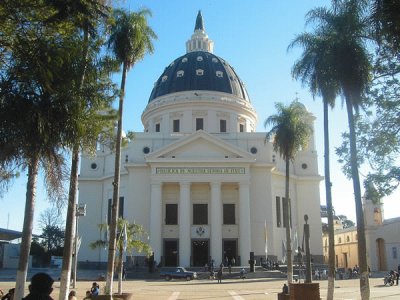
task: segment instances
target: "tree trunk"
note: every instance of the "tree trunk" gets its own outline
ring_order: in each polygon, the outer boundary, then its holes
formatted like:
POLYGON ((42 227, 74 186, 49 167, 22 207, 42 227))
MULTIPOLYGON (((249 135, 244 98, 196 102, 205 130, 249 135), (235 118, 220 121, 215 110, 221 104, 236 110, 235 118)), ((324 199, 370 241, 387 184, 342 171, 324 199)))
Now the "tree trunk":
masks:
MULTIPOLYGON (((65 237, 62 269, 60 283, 60 289, 59 300, 68 300, 69 288, 71 280, 72 256, 74 249, 73 250, 74 243, 74 234, 77 234, 76 229, 76 209, 77 201, 76 196, 78 188, 78 176, 79 154, 79 141, 77 141, 73 147, 72 152, 72 157, 70 179, 67 214, 65 233, 65 237)), ((83 29, 83 59, 81 65, 81 72, 78 90, 81 90, 84 84, 88 61, 89 43, 89 38, 88 23, 86 22, 83 29)), ((75 269, 74 274, 74 287, 75 289, 77 275, 75 269)), ((74 259, 77 260, 77 253, 75 253, 74 259)), ((77 249, 75 245, 75 250, 77 249)))
POLYGON ((285 180, 286 178, 285 187, 285 194, 286 210, 284 210, 284 217, 283 215, 284 220, 287 220, 286 225, 286 250, 287 270, 287 278, 288 284, 292 283, 293 279, 293 268, 292 257, 291 234, 291 206, 289 196, 289 179, 290 173, 289 175, 290 167, 290 159, 286 157, 286 175, 285 180))
MULTIPOLYGON (((59 300, 67 300, 68 298, 70 284, 71 274, 72 261, 74 234, 76 230, 75 226, 76 212, 76 198, 78 179, 79 149, 79 145, 75 144, 73 149, 72 156, 69 191, 65 235, 62 268, 60 283, 60 289, 59 300)), ((76 273, 73 279, 76 280, 76 273)), ((77 259, 77 256, 75 252, 75 259, 77 259)))
POLYGON ((127 65, 125 62, 123 66, 120 95, 119 100, 118 120, 117 131, 116 143, 115 156, 115 170, 114 175, 113 190, 112 213, 110 227, 110 236, 108 258, 107 274, 106 289, 106 294, 112 295, 113 280, 114 272, 115 259, 116 247, 117 225, 118 220, 119 198, 120 169, 121 159, 120 160, 121 155, 122 125, 123 106, 125 85, 127 71, 127 65))
POLYGON ((328 106, 328 102, 324 100, 323 102, 324 120, 324 148, 325 156, 324 154, 325 176, 325 181, 326 199, 328 219, 328 236, 329 240, 328 259, 328 283, 327 300, 333 300, 334 292, 335 270, 335 253, 334 236, 333 213, 332 197, 331 192, 330 169, 330 160, 329 137, 329 125, 328 106))
POLYGON ((15 290, 14 299, 22 299, 24 296, 24 292, 28 266, 29 260, 30 249, 32 237, 32 233, 34 213, 34 209, 36 197, 37 181, 39 165, 39 158, 36 153, 29 161, 28 172, 28 178, 26 196, 25 211, 21 244, 20 247, 20 253, 17 273, 15 290))
POLYGON ((355 128, 353 112, 353 109, 351 101, 348 97, 344 97, 346 98, 346 103, 349 126, 350 138, 350 154, 351 172, 352 176, 356 211, 357 230, 358 244, 358 251, 360 274, 360 292, 362 300, 370 300, 369 277, 366 253, 366 242, 365 231, 364 216, 362 204, 360 185, 357 160, 357 152, 355 128))

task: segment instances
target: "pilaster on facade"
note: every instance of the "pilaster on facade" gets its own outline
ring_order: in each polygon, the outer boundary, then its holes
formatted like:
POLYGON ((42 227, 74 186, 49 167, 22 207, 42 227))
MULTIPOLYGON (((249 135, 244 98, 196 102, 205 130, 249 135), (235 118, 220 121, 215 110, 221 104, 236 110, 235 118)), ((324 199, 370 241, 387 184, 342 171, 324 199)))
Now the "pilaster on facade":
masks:
POLYGON ((212 259, 217 262, 222 261, 222 212, 221 189, 221 182, 210 182, 211 188, 211 255, 212 259))
POLYGON ((179 211, 179 253, 180 251, 179 260, 179 264, 186 267, 191 265, 190 264, 191 235, 190 216, 191 207, 190 206, 191 201, 190 196, 190 190, 191 184, 188 182, 180 182, 180 188, 179 211))
POLYGON ((161 246, 162 236, 162 214, 162 183, 158 182, 151 182, 151 190, 150 209, 152 217, 150 220, 150 244, 152 248, 159 251, 154 251, 154 259, 160 263, 162 244, 161 246))
POLYGON ((251 244, 251 233, 250 210, 250 196, 249 181, 243 181, 239 183, 239 217, 240 221, 239 232, 239 251, 241 258, 241 264, 246 264, 250 258, 251 244))

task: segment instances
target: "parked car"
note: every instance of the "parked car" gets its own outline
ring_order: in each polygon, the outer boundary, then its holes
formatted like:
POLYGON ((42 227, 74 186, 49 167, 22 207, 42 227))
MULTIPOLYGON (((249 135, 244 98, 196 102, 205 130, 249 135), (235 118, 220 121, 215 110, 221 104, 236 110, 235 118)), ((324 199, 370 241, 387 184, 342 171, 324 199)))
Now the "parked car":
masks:
POLYGON ((187 281, 192 280, 197 278, 197 274, 196 272, 188 271, 185 268, 181 267, 175 267, 177 268, 166 269, 162 269, 160 272, 160 277, 162 277, 166 280, 168 281, 172 279, 186 279, 187 281))

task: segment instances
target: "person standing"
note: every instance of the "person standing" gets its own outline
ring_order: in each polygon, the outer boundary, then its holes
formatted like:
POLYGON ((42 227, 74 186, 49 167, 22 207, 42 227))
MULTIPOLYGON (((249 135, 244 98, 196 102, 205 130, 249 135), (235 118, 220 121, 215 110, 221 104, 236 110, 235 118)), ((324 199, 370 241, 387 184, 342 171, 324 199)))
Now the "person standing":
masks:
POLYGON ((222 283, 222 269, 221 267, 218 271, 217 275, 218 283, 222 283))

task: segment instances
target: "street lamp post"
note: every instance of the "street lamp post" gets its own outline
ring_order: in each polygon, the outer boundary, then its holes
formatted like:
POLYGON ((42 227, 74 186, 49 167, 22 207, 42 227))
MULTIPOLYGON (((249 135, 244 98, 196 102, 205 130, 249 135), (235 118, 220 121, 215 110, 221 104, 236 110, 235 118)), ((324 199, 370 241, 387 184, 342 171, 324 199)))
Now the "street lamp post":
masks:
POLYGON ((74 263, 73 282, 73 286, 74 290, 76 288, 77 270, 77 266, 78 254, 77 256, 78 250, 78 220, 80 216, 85 216, 86 214, 86 204, 77 204, 76 206, 75 219, 76 224, 75 231, 74 255, 74 263))
POLYGON ((304 225, 305 246, 306 256, 306 277, 305 281, 306 283, 310 283, 312 282, 311 269, 311 264, 310 245, 310 231, 308 221, 308 215, 304 215, 305 224, 304 225))

